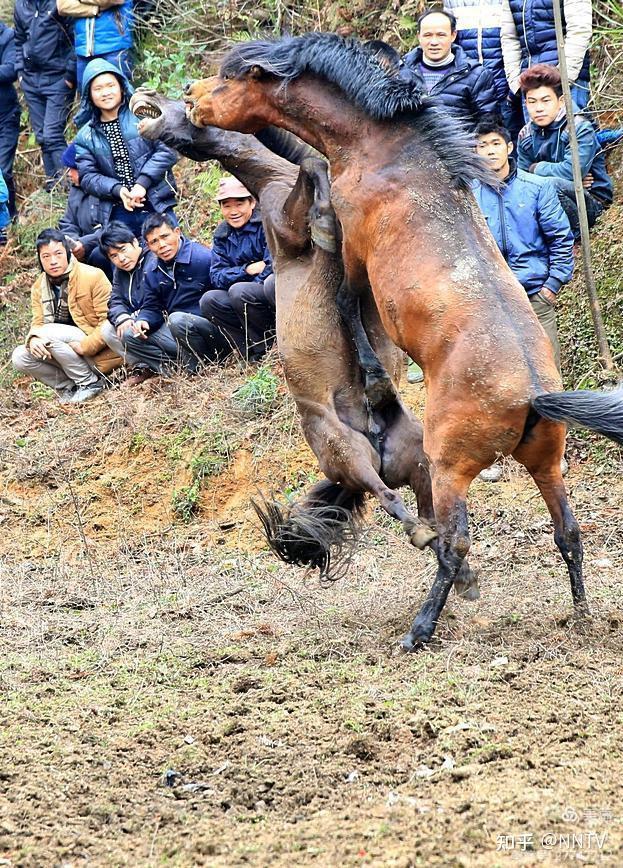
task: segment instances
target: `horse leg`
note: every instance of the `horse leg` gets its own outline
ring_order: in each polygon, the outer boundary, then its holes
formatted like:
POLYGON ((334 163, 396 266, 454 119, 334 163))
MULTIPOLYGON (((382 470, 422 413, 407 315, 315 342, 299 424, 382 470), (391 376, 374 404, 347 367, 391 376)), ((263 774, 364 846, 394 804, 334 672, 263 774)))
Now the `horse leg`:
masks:
POLYGON ((336 217, 330 199, 330 187, 327 164, 319 158, 306 157, 301 163, 297 180, 283 205, 283 215, 285 219, 281 228, 289 247, 304 250, 308 248, 311 240, 319 247, 330 253, 336 253, 338 242, 338 233, 336 217))
POLYGON ((435 629, 451 588, 459 573, 469 550, 470 544, 466 500, 466 496, 471 476, 457 475, 448 468, 445 472, 436 466, 433 478, 433 497, 437 522, 438 538, 436 545, 438 568, 432 587, 414 621, 409 632, 400 643, 404 651, 413 651, 430 641, 435 629))
POLYGON ((579 525, 569 505, 560 467, 560 461, 564 453, 565 425, 541 419, 531 432, 526 442, 521 444, 512 455, 525 466, 534 480, 549 510, 554 526, 554 540, 568 568, 573 602, 577 615, 589 615, 583 579, 583 549, 579 525))
POLYGON ((396 400, 397 394, 392 381, 373 348, 364 327, 361 315, 360 298, 359 291, 346 276, 337 293, 336 302, 341 315, 355 344, 359 365, 364 375, 364 392, 372 411, 379 410, 390 402, 396 400))

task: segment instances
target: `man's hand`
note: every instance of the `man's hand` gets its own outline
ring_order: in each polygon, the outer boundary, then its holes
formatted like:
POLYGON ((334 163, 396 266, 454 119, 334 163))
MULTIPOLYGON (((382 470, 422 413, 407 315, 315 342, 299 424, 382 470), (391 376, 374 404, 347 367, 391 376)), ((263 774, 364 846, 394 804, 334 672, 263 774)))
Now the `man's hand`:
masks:
POLYGON ((82 262, 85 257, 85 246, 80 242, 78 241, 73 244, 71 251, 75 258, 82 262))
POLYGON ((555 306, 557 299, 557 294, 553 292, 549 289, 544 287, 540 290, 539 295, 545 300, 551 304, 555 306))
POLYGON ((133 328, 133 323, 131 319, 127 319, 120 324, 116 328, 116 335, 118 339, 121 339, 124 333, 133 328))
POLYGON ((126 188, 128 187, 122 187, 120 191, 120 195, 121 201, 125 209, 129 211, 133 211, 135 206, 131 191, 126 188))
POLYGON ((263 272, 266 267, 266 263, 264 261, 260 261, 249 264, 245 269, 246 273, 252 276, 258 275, 263 272))
POLYGON ((85 354, 83 350, 80 342, 78 341, 71 341, 67 343, 74 351, 77 354, 81 356, 85 354))
POLYGON ((136 320, 132 325, 132 331, 135 336, 145 340, 147 339, 150 327, 148 322, 143 320, 136 320))
POLYGON ((52 358, 44 340, 38 337, 32 337, 28 344, 28 350, 36 359, 45 360, 52 358))
POLYGON ((594 177, 590 172, 583 178, 582 185, 583 183, 583 188, 587 190, 591 188, 594 182, 594 177))

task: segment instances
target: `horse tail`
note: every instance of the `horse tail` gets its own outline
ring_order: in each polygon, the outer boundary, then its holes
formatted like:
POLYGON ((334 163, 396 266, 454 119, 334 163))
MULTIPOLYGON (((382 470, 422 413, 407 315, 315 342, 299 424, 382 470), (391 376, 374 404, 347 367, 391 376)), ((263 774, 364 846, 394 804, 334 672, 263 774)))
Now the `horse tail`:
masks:
POLYGON ((617 389, 609 392, 596 392, 584 390, 551 393, 540 395, 532 401, 533 408, 547 420, 564 422, 572 426, 585 427, 623 445, 623 389, 617 389))
POLYGON ((321 579, 334 581, 344 574, 356 545, 365 503, 365 494, 363 490, 353 491, 340 484, 325 480, 314 485, 303 499, 297 503, 284 507, 274 501, 251 502, 263 526, 264 532, 271 549, 285 563, 319 569, 321 579))

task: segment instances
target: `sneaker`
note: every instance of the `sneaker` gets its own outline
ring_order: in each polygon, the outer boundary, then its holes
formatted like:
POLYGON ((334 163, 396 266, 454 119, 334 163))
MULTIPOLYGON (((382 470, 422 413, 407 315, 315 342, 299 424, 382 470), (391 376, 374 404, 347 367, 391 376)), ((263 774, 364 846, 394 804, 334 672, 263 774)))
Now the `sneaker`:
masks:
POLYGON ((503 472, 502 465, 496 463, 482 470, 479 474, 480 479, 487 482, 497 482, 502 478, 503 472))
POLYGON ((6 229, 2 228, 0 230, 0 246, 6 246, 8 243, 8 237, 6 229))
POLYGON ((565 457, 563 457, 560 462, 560 469, 562 477, 566 476, 569 470, 569 465, 565 457))
POLYGON ((124 382, 125 385, 130 387, 138 385, 150 378, 154 377, 157 374, 148 367, 139 367, 133 369, 133 370, 124 382))
POLYGON ((424 375, 422 370, 417 363, 412 360, 409 360, 407 371, 407 383, 413 384, 423 382, 424 378, 424 375))
POLYGON ((94 383, 78 388, 70 399, 72 403, 81 403, 89 400, 97 396, 104 390, 105 386, 104 380, 102 378, 98 378, 94 383))
POLYGON ((74 385, 69 386, 58 389, 55 390, 59 403, 66 404, 72 402, 73 396, 76 391, 76 386, 74 385))

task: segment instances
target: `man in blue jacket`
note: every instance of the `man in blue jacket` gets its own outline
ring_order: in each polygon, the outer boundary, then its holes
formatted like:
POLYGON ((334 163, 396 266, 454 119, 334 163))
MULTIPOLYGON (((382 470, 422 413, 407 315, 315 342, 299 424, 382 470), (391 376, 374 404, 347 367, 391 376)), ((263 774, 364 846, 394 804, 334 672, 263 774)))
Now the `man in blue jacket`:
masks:
POLYGON ((20 126, 20 109, 15 88, 13 84, 17 77, 15 66, 15 56, 14 31, 0 21, 0 170, 8 189, 8 210, 11 220, 16 216, 15 191, 13 176, 13 165, 18 142, 20 126))
POLYGON ((110 0, 100 0, 95 3, 80 3, 84 8, 84 13, 75 19, 75 48, 77 64, 77 80, 79 89, 82 90, 82 79, 86 65, 95 58, 107 60, 120 70, 130 80, 132 76, 130 53, 133 46, 133 0, 117 0, 112 6, 110 0))
POLYGON ((75 139, 77 164, 82 188, 102 201, 103 223, 115 220, 126 223, 137 237, 141 236, 143 223, 148 214, 158 212, 172 212, 176 199, 176 188, 172 168, 178 158, 176 152, 160 142, 149 142, 138 134, 138 120, 129 109, 129 100, 133 90, 126 77, 113 65, 106 60, 96 59, 87 64, 83 79, 83 90, 80 110, 76 118, 76 124, 81 126, 75 139))
POLYGON ((419 47, 405 55, 404 64, 411 70, 414 79, 425 92, 436 98, 436 102, 450 114, 457 117, 471 132, 484 114, 500 112, 500 103, 495 91, 491 72, 475 60, 469 58, 463 49, 455 43, 457 34, 455 16, 443 10, 427 9, 418 17, 418 35, 419 47))
POLYGON ((203 296, 200 303, 201 313, 229 337, 231 343, 245 359, 256 360, 264 355, 275 334, 275 293, 272 263, 259 213, 256 209, 256 201, 243 184, 233 177, 223 177, 220 182, 216 198, 220 205, 224 219, 214 232, 210 277, 213 288, 203 296))
MULTIPOLYGON (((552 344, 558 369, 560 370, 560 349, 557 332, 555 306, 560 289, 571 279, 573 271, 573 237, 569 223, 552 185, 547 181, 516 168, 512 159, 513 145, 508 131, 493 120, 483 122, 476 128, 477 150, 489 164, 501 182, 499 188, 478 184, 474 184, 474 194, 501 253, 513 273, 525 290, 535 313, 552 344)), ((479 475, 487 481, 498 481, 502 475, 502 466, 494 464, 479 475)), ((568 466, 564 458, 560 467, 565 474, 568 466)))
MULTIPOLYGON (((519 133, 517 162, 519 168, 550 180, 557 190, 562 205, 566 212, 576 239, 580 237, 578 210, 573 179, 572 157, 568 131, 568 121, 562 91, 560 72, 555 67, 545 64, 537 64, 521 74, 519 82, 531 120, 519 133)), ((587 118, 578 113, 573 118, 577 135, 581 168, 584 181, 584 193, 589 225, 593 226, 600 214, 612 203, 613 190, 612 182, 606 170, 605 156, 598 142, 595 129, 587 118)))
POLYGON ((75 94, 75 56, 73 46, 73 24, 70 18, 58 14, 55 0, 16 0, 14 10, 15 34, 15 69, 28 106, 30 120, 37 142, 41 148, 47 188, 51 188, 62 174, 62 155, 66 145, 64 132, 75 94))
POLYGON ((157 213, 149 216, 144 223, 143 235, 151 254, 145 262, 143 274, 143 298, 131 328, 121 338, 126 350, 136 359, 156 373, 164 373, 177 358, 183 368, 191 372, 196 371, 200 362, 221 360, 231 352, 229 341, 213 324, 201 316, 199 301, 204 292, 210 288, 210 267, 213 254, 208 247, 185 238, 175 220, 169 214, 157 213))

